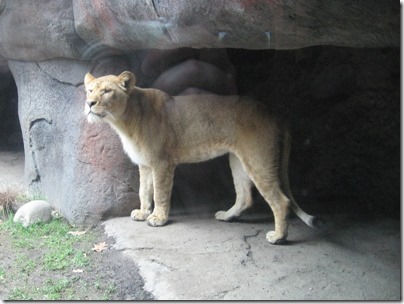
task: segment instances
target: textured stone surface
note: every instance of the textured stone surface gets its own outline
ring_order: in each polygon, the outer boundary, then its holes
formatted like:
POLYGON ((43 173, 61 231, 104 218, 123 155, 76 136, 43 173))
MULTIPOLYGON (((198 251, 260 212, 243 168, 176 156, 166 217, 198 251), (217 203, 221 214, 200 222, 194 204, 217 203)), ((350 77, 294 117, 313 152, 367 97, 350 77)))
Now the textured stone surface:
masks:
POLYGON ((25 167, 25 178, 32 192, 41 192, 71 221, 79 224, 96 222, 104 216, 127 213, 136 206, 137 201, 136 171, 123 152, 118 138, 107 125, 101 126, 94 126, 87 124, 83 112, 84 90, 76 80, 85 76, 81 63, 70 62, 75 71, 69 80, 65 74, 63 82, 56 78, 51 77, 47 71, 53 71, 57 67, 61 68, 65 66, 65 61, 56 60, 42 65, 36 63, 10 62, 10 67, 18 85, 19 103, 19 114, 26 154, 25 167), (74 69, 75 64, 79 66, 74 69))
POLYGON ((319 0, 297 1, 216 0, 198 1, 141 0, 137 1, 79 0, 36 0, 27 1, 21 0, 7 1, 3 0, 0 4, 0 62, 7 59, 36 61, 61 57, 73 59, 88 58, 108 46, 110 52, 129 51, 147 48, 209 47, 222 48, 269 49, 290 49, 318 45, 331 45, 355 47, 370 47, 399 46, 400 36, 400 3, 394 0, 327 1, 327 4, 319 0))
POLYGON ((115 48, 124 49, 138 49, 144 47, 153 47, 166 46, 170 44, 169 36, 166 36, 164 24, 160 22, 158 14, 155 12, 152 0, 137 1, 105 1, 90 0, 86 1, 73 1, 76 32, 91 46, 94 44, 101 43, 115 48))
POLYGON ((35 61, 58 57, 75 58, 80 57, 81 51, 85 45, 81 38, 77 36, 75 32, 73 10, 71 0, 59 0, 55 1, 49 0, 28 1, 20 0, 13 1, 4 1, 3 9, 0 13, 0 55, 7 59, 15 59, 35 61))

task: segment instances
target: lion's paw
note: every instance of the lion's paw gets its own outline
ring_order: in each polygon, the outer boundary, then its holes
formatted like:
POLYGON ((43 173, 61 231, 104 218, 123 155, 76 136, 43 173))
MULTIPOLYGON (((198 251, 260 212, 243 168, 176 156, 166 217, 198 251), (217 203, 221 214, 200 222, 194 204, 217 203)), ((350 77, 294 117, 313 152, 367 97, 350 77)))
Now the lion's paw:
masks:
POLYGON ((269 243, 276 245, 277 244, 281 244, 286 242, 286 239, 287 235, 281 235, 275 231, 271 231, 267 233, 266 237, 269 243))
POLYGON ((164 216, 160 216, 153 214, 152 214, 148 216, 147 220, 147 224, 150 226, 155 227, 162 226, 167 222, 168 218, 164 216))
POLYGON ((146 218, 150 215, 150 211, 146 212, 144 212, 139 209, 136 209, 132 211, 130 216, 133 220, 138 221, 142 221, 146 220, 146 218))
POLYGON ((229 216, 227 211, 218 211, 217 213, 216 211, 215 217, 217 220, 224 221, 230 221, 233 217, 234 216, 229 216))

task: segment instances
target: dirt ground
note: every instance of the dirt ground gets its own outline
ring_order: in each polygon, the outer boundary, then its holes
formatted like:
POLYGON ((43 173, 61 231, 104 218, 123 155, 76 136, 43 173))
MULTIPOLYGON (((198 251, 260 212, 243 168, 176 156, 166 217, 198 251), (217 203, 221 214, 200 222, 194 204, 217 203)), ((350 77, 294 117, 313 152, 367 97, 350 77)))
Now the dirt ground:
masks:
MULTIPOLYGON (((30 282, 41 282, 45 280, 56 280, 62 278, 68 278, 76 277, 78 285, 75 289, 75 299, 88 300, 100 300, 104 299, 113 300, 149 300, 154 298, 151 294, 143 290, 144 283, 138 272, 138 269, 134 262, 127 257, 120 251, 112 249, 114 243, 114 239, 105 235, 103 226, 98 226, 91 229, 95 242, 106 242, 110 248, 97 254, 95 254, 91 249, 92 244, 84 242, 78 242, 76 248, 77 251, 81 250, 87 253, 90 258, 89 269, 82 273, 77 274, 64 271, 33 271, 30 275, 30 282), (112 285, 113 289, 107 290, 112 285)), ((23 190, 24 155, 22 151, 0 151, 0 185, 2 188, 7 187, 12 187, 23 190)), ((4 272, 11 271, 13 263, 19 263, 16 253, 16 249, 13 245, 9 233, 0 230, 0 267, 4 272)), ((6 300, 10 295, 10 291, 26 286, 28 282, 17 274, 13 273, 13 280, 6 280, 7 284, 0 281, 0 300, 6 300)), ((40 248, 30 248, 28 255, 34 258, 43 254, 40 248)), ((10 275, 6 273, 4 276, 10 275)))
MULTIPOLYGON (((75 249, 86 252, 90 259, 89 265, 83 273, 73 273, 70 271, 62 271, 48 270, 34 271, 29 274, 29 282, 26 281, 26 276, 15 273, 7 273, 8 271, 12 272, 13 264, 20 263, 16 254, 16 249, 12 244, 9 234, 0 230, 0 267, 6 272, 3 277, 8 277, 13 276, 12 280, 6 279, 6 284, 0 280, 0 299, 4 300, 15 297, 9 292, 24 288, 28 282, 32 287, 45 285, 45 281, 57 281, 61 279, 67 279, 74 283, 74 287, 73 299, 71 295, 65 294, 61 291, 62 296, 61 300, 150 300, 154 297, 142 288, 144 284, 133 261, 126 257, 119 251, 110 248, 99 253, 92 252, 91 247, 93 245, 86 242, 79 242, 75 249)), ((114 240, 106 236, 102 228, 99 225, 92 230, 97 242, 106 242, 109 246, 113 246, 114 240)), ((33 258, 43 255, 46 248, 29 248, 27 255, 33 258)), ((37 292, 32 292, 27 299, 40 300, 37 292)))

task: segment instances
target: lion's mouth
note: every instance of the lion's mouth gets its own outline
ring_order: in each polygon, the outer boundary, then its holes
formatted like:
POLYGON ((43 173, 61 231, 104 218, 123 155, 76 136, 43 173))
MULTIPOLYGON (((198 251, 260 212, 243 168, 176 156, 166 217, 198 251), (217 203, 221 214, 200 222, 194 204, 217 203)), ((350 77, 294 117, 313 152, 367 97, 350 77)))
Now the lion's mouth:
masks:
POLYGON ((88 111, 87 115, 86 115, 88 123, 99 123, 105 119, 103 119, 106 115, 106 113, 96 113, 92 111, 88 111))
POLYGON ((90 111, 90 113, 97 116, 101 118, 103 118, 107 115, 104 113, 97 113, 90 111))
POLYGON ((87 113, 86 116, 88 121, 91 122, 99 122, 107 120, 110 121, 115 121, 116 119, 115 115, 109 111, 110 110, 104 108, 102 109, 98 109, 101 111, 94 111, 94 109, 85 108, 87 113))
POLYGON ((90 110, 87 115, 88 118, 91 114, 92 115, 96 116, 100 118, 104 118, 106 115, 106 113, 97 113, 90 110))

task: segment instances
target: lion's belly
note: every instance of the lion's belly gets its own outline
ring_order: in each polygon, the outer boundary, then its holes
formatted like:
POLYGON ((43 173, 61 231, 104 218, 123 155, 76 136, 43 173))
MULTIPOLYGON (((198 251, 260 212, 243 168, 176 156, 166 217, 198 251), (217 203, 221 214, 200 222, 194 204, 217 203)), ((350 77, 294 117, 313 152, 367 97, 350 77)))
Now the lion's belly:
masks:
POLYGON ((229 149, 224 148, 219 148, 213 149, 195 148, 187 149, 182 152, 178 160, 178 163, 194 163, 206 161, 223 155, 229 152, 229 149))

